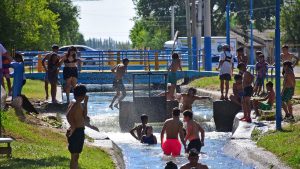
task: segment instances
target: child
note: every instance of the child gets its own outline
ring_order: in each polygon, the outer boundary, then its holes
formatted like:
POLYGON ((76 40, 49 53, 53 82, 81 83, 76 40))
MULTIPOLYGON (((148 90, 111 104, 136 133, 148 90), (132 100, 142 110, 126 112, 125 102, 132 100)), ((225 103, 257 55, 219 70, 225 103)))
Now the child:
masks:
POLYGON ((177 82, 177 73, 175 73, 179 70, 183 71, 182 70, 181 61, 178 54, 177 53, 173 53, 172 56, 172 62, 169 68, 168 69, 168 76, 169 80, 168 78, 169 83, 171 83, 171 87, 169 92, 174 95, 175 90, 177 82))
POLYGON ((147 126, 146 129, 145 135, 143 135, 141 139, 141 143, 149 144, 150 145, 157 144, 157 140, 156 136, 153 135, 153 130, 152 126, 147 126))
POLYGON ((237 55, 238 63, 244 63, 246 66, 248 63, 248 58, 244 53, 244 48, 243 47, 239 47, 237 50, 237 55))
POLYGON ((188 93, 181 94, 182 99, 182 103, 180 108, 182 113, 183 112, 186 110, 192 110, 192 104, 193 104, 195 100, 208 99, 211 97, 203 96, 198 96, 196 95, 197 91, 195 88, 189 88, 188 91, 188 93))
POLYGON ((55 53, 53 53, 50 57, 48 61, 47 73, 48 77, 48 82, 50 82, 51 86, 51 91, 52 103, 57 103, 56 96, 57 85, 59 69, 59 58, 57 54, 55 53))
POLYGON ((71 154, 70 169, 78 169, 78 162, 79 156, 82 151, 84 143, 85 136, 84 131, 85 124, 85 120, 87 116, 87 110, 88 96, 86 95, 87 91, 86 87, 83 85, 77 85, 74 89, 74 90, 73 94, 76 101, 69 104, 67 112, 67 119, 70 125, 70 127, 67 132, 68 144, 69 142, 68 148, 71 154), (81 101, 84 101, 84 104, 82 105, 81 101))
POLYGON ((281 94, 282 98, 282 105, 286 115, 285 116, 283 120, 288 122, 292 122, 294 121, 293 110, 291 100, 294 94, 295 84, 296 84, 295 80, 295 76, 293 71, 292 62, 288 61, 287 61, 283 63, 284 77, 282 92, 281 94))
POLYGON ((186 164, 179 169, 208 169, 208 166, 206 165, 204 165, 198 162, 199 160, 199 152, 197 150, 193 149, 189 151, 189 155, 188 157, 189 163, 186 164))
POLYGON ((177 165, 171 161, 169 161, 168 163, 167 161, 165 168, 163 169, 178 169, 177 165))
MULTIPOLYGON (((8 91, 8 95, 11 95, 12 93, 11 83, 10 78, 10 73, 9 68, 12 61, 12 58, 7 54, 5 55, 3 55, 2 58, 3 70, 2 68, 3 77, 6 79, 8 91)), ((2 81, 2 85, 5 89, 4 81, 3 79, 2 81)))
POLYGON ((16 53, 14 58, 15 62, 12 62, 10 65, 10 67, 14 69, 13 78, 12 95, 12 99, 15 99, 16 97, 21 95, 22 88, 24 84, 25 79, 24 78, 24 64, 23 57, 20 53, 16 53))
POLYGON ((260 96, 260 94, 262 87, 264 83, 264 80, 266 76, 267 70, 267 63, 265 61, 263 53, 262 55, 261 53, 258 57, 258 62, 256 64, 256 80, 254 90, 254 97, 255 95, 260 96))
POLYGON ((109 104, 109 108, 113 109, 113 105, 114 103, 114 107, 118 109, 119 107, 120 102, 126 97, 126 92, 125 87, 123 81, 123 77, 127 71, 127 67, 129 63, 129 60, 126 58, 125 57, 122 61, 123 64, 119 64, 117 65, 113 68, 111 70, 115 75, 115 77, 113 83, 113 87, 116 92, 116 94, 113 99, 110 105, 109 104), (115 99, 118 99, 118 101, 115 105, 114 102, 117 100, 115 99), (122 93, 120 97, 120 92, 122 93))
POLYGON ((169 100, 167 101, 171 100, 175 100, 175 98, 174 93, 169 92, 172 90, 172 87, 168 85, 167 87, 167 91, 165 92, 163 92, 157 95, 158 96, 166 96, 166 100, 169 100))
POLYGON ((238 66, 238 68, 243 75, 243 87, 244 91, 243 94, 243 98, 242 105, 244 113, 244 117, 240 120, 250 123, 251 123, 251 107, 250 100, 253 93, 253 89, 252 85, 254 77, 253 76, 248 70, 247 72, 246 66, 244 63, 240 63, 238 66))
POLYGON ((199 123, 194 120, 193 119, 193 112, 189 110, 185 110, 183 114, 184 118, 184 122, 188 123, 187 124, 187 128, 186 131, 187 133, 185 138, 185 142, 189 141, 189 143, 186 151, 188 152, 192 149, 196 149, 199 153, 201 151, 201 147, 204 146, 204 141, 205 133, 203 129, 200 125, 199 123), (199 131, 201 134, 201 138, 200 140, 199 131))
POLYGON ((141 120, 142 124, 137 126, 132 129, 131 129, 130 133, 135 139, 140 140, 141 140, 142 136, 146 134, 146 129, 148 121, 148 116, 144 114, 142 115, 141 116, 141 120), (136 130, 136 135, 135 133, 136 130))
POLYGON ((231 76, 233 72, 234 64, 233 56, 231 55, 230 51, 230 47, 227 45, 223 45, 223 52, 220 57, 219 65, 217 69, 218 71, 220 68, 220 82, 221 96, 220 100, 228 100, 229 82, 231 80, 231 76), (225 83, 225 98, 224 95, 224 81, 225 83))
POLYGON ((292 67, 294 67, 297 63, 299 59, 294 55, 290 53, 289 53, 288 49, 289 51, 289 47, 287 45, 283 45, 282 47, 281 60, 283 64, 285 61, 290 61, 292 63, 292 67), (295 62, 292 61, 295 60, 295 62))
POLYGON ((230 96, 230 100, 234 103, 238 104, 237 105, 241 106, 242 99, 243 95, 243 89, 242 80, 242 76, 238 74, 239 75, 235 75, 235 77, 234 75, 235 83, 233 83, 233 95, 230 96))
POLYGON ((273 84, 270 80, 266 85, 267 91, 267 96, 265 98, 261 99, 257 99, 253 100, 254 102, 253 101, 253 105, 255 112, 256 116, 260 116, 259 113, 258 109, 265 110, 271 110, 275 100, 275 93, 273 89, 273 84), (266 103, 263 101, 267 101, 266 103))

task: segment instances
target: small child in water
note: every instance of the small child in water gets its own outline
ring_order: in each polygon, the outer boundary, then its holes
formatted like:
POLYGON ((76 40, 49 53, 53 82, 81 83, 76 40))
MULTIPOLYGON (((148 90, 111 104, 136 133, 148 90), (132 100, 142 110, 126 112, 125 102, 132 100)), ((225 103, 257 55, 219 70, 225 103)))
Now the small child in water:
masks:
POLYGON ((181 94, 182 102, 180 109, 182 113, 183 112, 186 110, 192 110, 192 104, 193 104, 195 100, 210 99, 210 97, 204 96, 200 96, 196 95, 197 91, 195 88, 189 88, 187 93, 185 93, 181 94))
POLYGON ((199 152, 196 151, 198 150, 193 149, 189 151, 189 155, 188 157, 189 163, 186 164, 181 167, 180 169, 208 169, 208 166, 200 163, 198 162, 199 160, 199 152))
POLYGON ((130 133, 135 139, 140 140, 142 139, 142 136, 146 134, 146 129, 148 121, 148 116, 144 114, 142 115, 141 116, 141 120, 142 124, 135 127, 130 130, 130 133))
POLYGON ((148 126, 146 127, 146 131, 145 135, 143 135, 141 139, 141 143, 148 144, 150 145, 157 144, 157 140, 156 136, 153 135, 153 128, 152 126, 148 126))
POLYGON ((265 98, 259 99, 254 99, 253 101, 253 105, 256 115, 256 116, 260 116, 258 109, 265 110, 271 110, 275 100, 275 93, 273 89, 273 84, 270 80, 266 85, 267 91, 267 96, 265 98), (263 101, 268 101, 266 102, 263 101))
POLYGON ((241 106, 242 99, 243 95, 243 89, 242 80, 242 76, 238 74, 239 75, 235 75, 234 77, 235 83, 233 83, 233 95, 230 96, 230 100, 234 103, 235 103, 240 106, 241 106))

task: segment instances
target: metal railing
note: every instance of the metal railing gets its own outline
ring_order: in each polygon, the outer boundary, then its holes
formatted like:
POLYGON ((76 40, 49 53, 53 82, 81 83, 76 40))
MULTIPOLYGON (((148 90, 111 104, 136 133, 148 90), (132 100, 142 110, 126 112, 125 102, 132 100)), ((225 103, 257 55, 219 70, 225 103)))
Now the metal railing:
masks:
MULTIPOLYGON (((84 51, 78 52, 77 56, 82 62, 80 66, 80 71, 107 71, 117 64, 121 63, 123 58, 127 58, 131 61, 128 66, 128 70, 134 70, 145 71, 154 70, 158 71, 162 70, 166 70, 169 66, 172 60, 171 56, 172 50, 119 50, 117 51, 84 51)), ((18 52, 23 53, 26 72, 31 73, 39 72, 43 72, 42 64, 42 60, 47 53, 50 53, 47 51, 43 52, 35 51, 20 51, 18 52)), ((183 68, 187 70, 189 66, 188 61, 189 56, 187 50, 175 50, 179 55, 181 59, 183 68)), ((193 64, 197 64, 197 66, 200 70, 201 64, 201 58, 199 55, 195 56, 193 54, 193 64)), ((63 54, 63 52, 59 52, 59 54, 63 54)))

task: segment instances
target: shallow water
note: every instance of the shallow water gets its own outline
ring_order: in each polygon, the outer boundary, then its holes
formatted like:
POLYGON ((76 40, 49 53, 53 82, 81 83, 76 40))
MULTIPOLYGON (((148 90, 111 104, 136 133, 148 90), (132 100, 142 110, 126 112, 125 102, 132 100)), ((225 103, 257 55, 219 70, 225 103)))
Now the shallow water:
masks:
MULTIPOLYGON (((118 110, 112 110, 108 108, 109 105, 114 93, 89 93, 90 98, 88 110, 93 124, 97 126, 102 132, 104 132, 122 149, 127 169, 160 169, 164 168, 166 162, 172 160, 179 166, 180 166, 187 162, 187 158, 183 156, 175 159, 163 155, 159 144, 154 146, 142 145, 128 133, 120 133, 118 118, 118 110)), ((254 167, 245 165, 240 161, 224 154, 223 149, 224 146, 230 137, 230 133, 206 132, 206 136, 205 145, 202 150, 200 161, 210 167, 208 168, 219 169, 229 168, 238 169, 249 169, 254 167)), ((199 116, 206 117, 206 119, 212 118, 212 104, 208 101, 196 101, 194 105, 194 113, 199 116)), ((126 99, 127 100, 132 100, 131 92, 126 99)), ((156 134, 158 141, 160 141, 159 133, 155 130, 156 134)))

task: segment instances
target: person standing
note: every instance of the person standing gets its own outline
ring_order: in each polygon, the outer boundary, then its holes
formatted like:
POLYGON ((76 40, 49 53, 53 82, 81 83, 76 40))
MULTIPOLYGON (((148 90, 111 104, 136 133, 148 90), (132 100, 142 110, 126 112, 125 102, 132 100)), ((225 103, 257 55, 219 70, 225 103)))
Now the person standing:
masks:
POLYGON ((170 95, 174 96, 175 91, 177 82, 177 71, 180 70, 182 71, 181 61, 179 57, 178 53, 173 53, 172 56, 172 61, 170 67, 168 69, 168 81, 171 85, 170 92, 169 90, 170 94, 170 95))
POLYGON ((228 100, 229 82, 233 73, 234 64, 234 60, 233 57, 230 52, 230 47, 226 44, 224 45, 223 46, 223 52, 220 57, 218 69, 217 67, 217 70, 221 69, 220 70, 220 77, 219 75, 220 81, 221 96, 220 100, 228 100), (224 94, 224 83, 225 85, 225 97, 224 94))
POLYGON ((295 66, 298 62, 299 58, 294 55, 290 53, 289 52, 289 46, 285 45, 283 45, 282 48, 281 59, 282 63, 287 62, 285 61, 290 61, 292 63, 292 67, 296 67, 295 66))
POLYGON ((71 89, 72 88, 74 89, 77 84, 78 74, 78 68, 77 68, 81 61, 77 57, 77 51, 76 47, 72 46, 71 46, 68 50, 66 54, 62 57, 60 61, 60 66, 63 62, 64 63, 63 76, 64 79, 66 83, 65 86, 65 90, 67 98, 67 103, 71 102, 70 101, 69 97, 71 89))
MULTIPOLYGON (((52 55, 52 54, 56 54, 60 59, 60 55, 58 54, 59 48, 59 46, 55 44, 53 44, 52 47, 52 52, 49 53, 45 55, 45 56, 42 61, 42 65, 45 71, 45 75, 44 80, 45 85, 44 88, 45 86, 46 100, 50 99, 49 98, 48 88, 48 84, 51 82, 49 82, 48 73, 48 66, 50 65, 46 65, 46 61, 47 63, 52 55)), ((52 91, 52 88, 51 89, 52 91)))
POLYGON ((9 55, 9 54, 3 45, 0 42, 0 56, 1 58, 0 65, 2 76, 1 74, 2 78, 1 76, 2 84, 3 88, 5 88, 4 82, 4 78, 6 79, 8 90, 9 95, 11 95, 12 90, 11 87, 10 74, 9 70, 10 64, 12 60, 12 59, 9 55))
POLYGON ((23 57, 20 53, 16 53, 14 58, 15 62, 12 62, 10 65, 10 67, 14 69, 13 78, 12 95, 12 99, 14 99, 19 96, 21 95, 22 89, 23 86, 25 82, 24 73, 24 64, 23 57))
POLYGON ((238 64, 241 63, 245 63, 243 64, 248 65, 248 58, 245 54, 244 52, 244 48, 243 47, 239 47, 237 50, 237 56, 238 64))
POLYGON ((127 71, 127 67, 129 63, 129 60, 126 58, 125 57, 122 61, 122 64, 119 64, 112 68, 111 70, 115 75, 115 77, 113 83, 113 88, 116 92, 116 94, 113 99, 110 105, 109 104, 109 108, 113 109, 113 106, 118 109, 119 109, 119 105, 122 100, 126 97, 126 93, 125 86, 123 82, 123 78, 125 74, 127 71), (118 101, 115 105, 114 103, 118 98, 118 101), (120 95, 121 93, 121 97, 120 95))
POLYGON ((266 57, 262 54, 261 53, 258 57, 258 59, 256 65, 256 80, 254 90, 254 94, 252 95, 256 96, 254 95, 260 96, 260 93, 264 84, 264 81, 266 77, 268 68, 268 64, 266 63, 264 57, 266 57))
POLYGON ((51 86, 51 93, 52 103, 57 103, 56 97, 57 87, 58 78, 59 68, 60 67, 59 62, 59 56, 55 53, 53 53, 50 57, 48 61, 47 73, 48 75, 48 80, 51 86))

